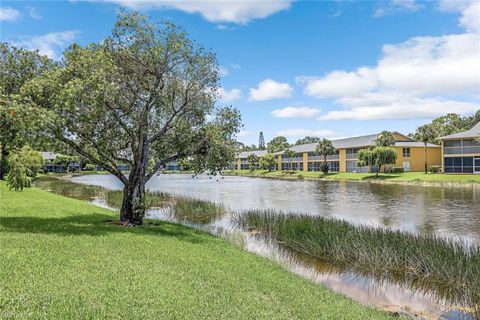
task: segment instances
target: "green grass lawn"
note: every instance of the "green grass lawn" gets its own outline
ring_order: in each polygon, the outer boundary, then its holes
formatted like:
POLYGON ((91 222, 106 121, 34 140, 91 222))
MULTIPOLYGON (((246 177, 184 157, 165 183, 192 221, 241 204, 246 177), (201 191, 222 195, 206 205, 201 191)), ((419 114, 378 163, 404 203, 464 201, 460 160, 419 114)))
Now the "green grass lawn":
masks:
POLYGON ((272 262, 243 251, 223 240, 183 226, 168 223, 132 228, 103 223, 118 216, 115 212, 97 207, 82 201, 63 197, 32 188, 19 192, 7 191, 5 184, 0 182, 0 319, 102 319, 106 318, 125 319, 255 319, 380 319, 389 318, 386 313, 362 306, 342 296, 298 277, 272 262))
POLYGON ((395 173, 380 173, 378 177, 374 174, 370 173, 329 173, 326 177, 319 172, 306 172, 300 171, 293 174, 285 173, 281 171, 275 171, 269 172, 266 170, 256 170, 252 172, 248 170, 234 170, 230 171, 226 171, 225 174, 230 175, 252 176, 259 177, 294 179, 303 178, 314 179, 345 180, 368 181, 373 181, 377 180, 397 182, 418 182, 422 181, 429 182, 450 183, 448 182, 459 183, 480 183, 480 175, 456 175, 434 174, 430 173, 426 174, 422 172, 395 173))

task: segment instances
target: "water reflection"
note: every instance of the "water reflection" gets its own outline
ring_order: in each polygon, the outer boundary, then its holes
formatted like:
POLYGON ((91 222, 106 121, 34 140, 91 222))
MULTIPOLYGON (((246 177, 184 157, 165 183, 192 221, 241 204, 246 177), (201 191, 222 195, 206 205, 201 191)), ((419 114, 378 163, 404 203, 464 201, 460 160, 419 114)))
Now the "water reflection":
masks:
MULTIPOLYGON (((414 186, 349 182, 321 181, 292 181, 239 177, 226 177, 217 181, 206 176, 199 176, 193 180, 190 175, 175 174, 153 177, 146 186, 151 190, 160 191, 217 202, 236 210, 261 209, 272 209, 326 216, 344 219, 356 224, 386 227, 422 234, 458 237, 469 241, 480 242, 480 190, 472 188, 457 188, 414 186)), ((88 175, 72 178, 76 182, 98 185, 119 190, 123 185, 112 175, 88 175)))

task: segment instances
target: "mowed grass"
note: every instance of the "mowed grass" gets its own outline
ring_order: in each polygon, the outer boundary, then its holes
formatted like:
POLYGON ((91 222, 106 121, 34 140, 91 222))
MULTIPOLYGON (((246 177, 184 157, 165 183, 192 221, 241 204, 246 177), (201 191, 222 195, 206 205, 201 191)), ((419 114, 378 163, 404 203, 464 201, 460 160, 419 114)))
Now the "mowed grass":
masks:
POLYGON ((374 181, 409 182, 458 183, 480 183, 480 175, 441 174, 437 174, 418 172, 394 173, 380 173, 378 178, 375 173, 331 173, 324 175, 320 172, 310 172, 299 171, 292 174, 279 171, 256 170, 251 172, 248 170, 230 170, 223 172, 227 175, 233 175, 259 177, 289 179, 302 179, 302 178, 323 180, 321 179, 338 180, 365 181, 374 181))
POLYGON ((272 262, 243 251, 223 240, 183 226, 167 223, 130 228, 104 223, 105 220, 116 218, 118 213, 91 205, 83 201, 63 197, 33 188, 19 192, 7 191, 5 184, 0 182, 0 319, 9 319, 207 319, 388 319, 387 313, 362 306, 342 296, 290 273, 272 262))

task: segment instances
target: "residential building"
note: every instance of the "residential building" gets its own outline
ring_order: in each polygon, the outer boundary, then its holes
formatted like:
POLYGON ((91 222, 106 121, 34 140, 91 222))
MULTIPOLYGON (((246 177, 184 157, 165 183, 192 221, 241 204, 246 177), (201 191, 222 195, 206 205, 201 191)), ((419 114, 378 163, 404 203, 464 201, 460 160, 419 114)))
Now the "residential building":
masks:
MULTIPOLYGON (((327 162, 332 172, 354 172, 358 173, 375 172, 377 168, 358 165, 358 150, 365 148, 372 148, 376 146, 376 140, 379 134, 368 135, 343 139, 331 140, 337 152, 327 157, 327 162)), ((424 170, 425 156, 425 148, 424 143, 415 141, 407 136, 397 132, 394 132, 395 143, 392 147, 397 151, 397 160, 396 164, 386 166, 387 172, 390 167, 402 167, 405 171, 420 172, 424 170)), ((316 153, 317 143, 292 146, 290 149, 296 153, 294 157, 290 158, 285 157, 284 150, 275 154, 277 161, 276 170, 320 171, 321 164, 324 158, 316 153)), ((428 167, 435 165, 441 165, 441 147, 433 144, 427 144, 426 150, 428 167)), ((260 157, 268 152, 264 150, 260 151, 241 152, 237 157, 237 169, 248 169, 248 155, 253 153, 260 157)))
POLYGON ((242 170, 249 169, 249 167, 248 156, 252 154, 256 155, 259 158, 264 155, 267 154, 267 150, 257 150, 253 151, 248 151, 240 152, 236 157, 236 169, 238 170, 242 170))
POLYGON ((478 140, 480 136, 480 122, 469 130, 438 138, 442 141, 442 164, 443 172, 449 174, 480 174, 480 143, 478 140))

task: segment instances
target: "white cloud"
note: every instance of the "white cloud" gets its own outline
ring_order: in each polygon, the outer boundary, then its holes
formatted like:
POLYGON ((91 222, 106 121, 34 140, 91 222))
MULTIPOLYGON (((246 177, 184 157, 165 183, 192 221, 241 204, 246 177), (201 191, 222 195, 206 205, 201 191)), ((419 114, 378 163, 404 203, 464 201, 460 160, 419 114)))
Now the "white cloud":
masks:
POLYGON ((78 33, 77 31, 64 31, 62 32, 56 32, 48 33, 43 35, 24 38, 20 40, 10 41, 11 44, 18 47, 22 47, 29 50, 36 50, 38 49, 41 54, 46 55, 50 58, 58 61, 61 57, 61 52, 77 37, 78 33))
POLYGON ((462 14, 459 20, 459 25, 469 32, 480 32, 480 2, 478 1, 447 0, 442 0, 439 4, 439 9, 443 11, 452 12, 458 12, 462 14))
POLYGON ((260 82, 257 88, 250 88, 250 99, 256 101, 262 101, 274 99, 279 98, 289 98, 293 93, 294 89, 287 83, 283 83, 277 82, 271 79, 267 79, 260 82))
POLYGON ((347 97, 336 101, 344 106, 344 110, 335 110, 327 113, 319 118, 321 120, 372 120, 397 119, 414 119, 423 118, 428 119, 440 116, 449 113, 454 113, 465 114, 475 112, 478 108, 478 104, 438 98, 421 98, 393 92, 386 92, 382 93, 367 93, 361 97, 347 97))
POLYGON ((298 77, 297 82, 306 86, 304 91, 307 95, 319 98, 334 97, 341 97, 347 95, 358 95, 377 86, 377 82, 375 74, 370 68, 360 68, 354 72, 348 72, 340 70, 334 71, 322 78, 312 77, 298 77))
POLYGON ((317 116, 320 112, 320 110, 315 108, 307 107, 285 107, 287 108, 273 110, 271 113, 274 117, 281 118, 308 118, 317 116))
POLYGON ((312 130, 297 128, 299 129, 288 129, 279 131, 275 133, 277 136, 294 137, 292 138, 309 136, 314 136, 322 138, 328 138, 335 139, 340 138, 338 134, 330 130, 312 130))
POLYGON ((218 91, 220 98, 223 102, 232 102, 237 100, 241 98, 242 94, 241 90, 239 89, 235 89, 227 90, 223 88, 219 88, 218 91))
POLYGON ((27 7, 29 17, 33 19, 38 20, 42 19, 42 17, 37 11, 35 7, 27 7))
POLYGON ((478 109, 480 86, 480 33, 470 32, 475 28, 474 23, 463 17, 470 17, 472 11, 478 10, 478 3, 458 3, 444 2, 441 10, 455 10, 462 13, 460 21, 470 21, 464 23, 467 33, 431 37, 425 36, 412 38, 399 44, 388 44, 383 47, 383 53, 375 66, 369 67, 361 67, 353 71, 335 70, 322 77, 298 77, 297 81, 304 86, 304 93, 315 98, 332 98, 334 104, 340 105, 341 109, 328 112, 319 118, 323 120, 354 119, 358 120, 379 119, 399 119, 430 118, 450 112, 464 114, 473 112, 478 109))
POLYGON ((265 18, 277 12, 289 9, 293 0, 224 0, 204 1, 192 0, 188 1, 168 0, 97 0, 103 2, 114 3, 124 7, 137 10, 144 9, 158 9, 162 10, 175 9, 190 13, 195 13, 199 14, 208 21, 218 23, 224 22, 229 23, 245 24, 252 20, 257 19, 265 18))
POLYGON ((8 7, 2 7, 4 8, 0 8, 0 21, 13 22, 17 21, 21 18, 21 14, 18 10, 8 7))
POLYGON ((419 4, 416 0, 393 0, 389 1, 383 1, 379 4, 375 10, 373 15, 376 17, 380 17, 401 12, 414 12, 419 10, 423 8, 423 6, 419 4))

